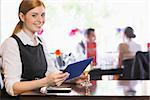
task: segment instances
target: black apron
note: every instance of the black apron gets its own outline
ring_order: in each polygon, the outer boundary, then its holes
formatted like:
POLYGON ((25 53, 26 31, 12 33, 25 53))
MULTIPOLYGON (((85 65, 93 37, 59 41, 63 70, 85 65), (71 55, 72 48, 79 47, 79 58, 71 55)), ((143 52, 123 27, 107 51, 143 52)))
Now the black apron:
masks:
POLYGON ((36 46, 31 46, 27 44, 28 45, 24 45, 20 39, 15 35, 11 36, 17 41, 19 48, 21 61, 22 63, 22 73, 21 78, 23 78, 25 80, 32 80, 45 77, 45 75, 47 68, 47 64, 45 56, 43 49, 43 47, 40 43, 36 46))

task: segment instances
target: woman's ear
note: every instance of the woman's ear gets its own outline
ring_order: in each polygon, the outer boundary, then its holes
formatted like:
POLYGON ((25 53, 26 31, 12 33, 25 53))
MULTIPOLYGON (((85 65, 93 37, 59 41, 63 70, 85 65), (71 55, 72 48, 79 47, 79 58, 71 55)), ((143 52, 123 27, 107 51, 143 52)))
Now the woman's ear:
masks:
POLYGON ((24 18, 25 16, 21 11, 19 14, 19 17, 22 22, 24 22, 24 18))

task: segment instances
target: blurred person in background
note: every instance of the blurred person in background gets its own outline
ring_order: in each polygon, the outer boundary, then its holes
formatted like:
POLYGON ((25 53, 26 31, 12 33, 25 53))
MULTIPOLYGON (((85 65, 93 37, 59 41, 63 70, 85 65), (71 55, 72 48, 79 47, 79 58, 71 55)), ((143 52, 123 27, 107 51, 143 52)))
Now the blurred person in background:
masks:
MULTIPOLYGON (((125 28, 124 33, 124 42, 119 44, 118 49, 119 53, 118 60, 118 67, 121 68, 123 67, 124 68, 123 71, 123 75, 124 79, 128 79, 130 77, 132 64, 134 58, 137 51, 141 51, 141 46, 137 43, 134 41, 133 42, 133 38, 137 37, 136 36, 134 33, 134 31, 132 27, 129 26, 125 28), (128 63, 128 64, 126 63, 127 61, 128 63)), ((115 77, 115 79, 119 78, 120 77, 115 77)))
POLYGON ((81 60, 86 58, 93 57, 94 58, 92 64, 92 66, 96 66, 96 44, 95 39, 96 41, 95 29, 91 28, 89 28, 85 31, 84 36, 85 39, 79 42, 76 48, 76 54, 75 55, 77 60, 81 60))

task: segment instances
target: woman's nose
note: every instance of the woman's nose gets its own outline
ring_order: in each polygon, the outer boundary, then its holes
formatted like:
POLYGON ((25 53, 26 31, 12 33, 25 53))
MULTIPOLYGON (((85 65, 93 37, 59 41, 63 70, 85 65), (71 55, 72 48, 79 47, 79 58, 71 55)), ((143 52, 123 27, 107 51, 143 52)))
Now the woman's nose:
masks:
POLYGON ((39 16, 37 20, 38 22, 43 23, 45 19, 46 18, 44 18, 41 16, 39 16))

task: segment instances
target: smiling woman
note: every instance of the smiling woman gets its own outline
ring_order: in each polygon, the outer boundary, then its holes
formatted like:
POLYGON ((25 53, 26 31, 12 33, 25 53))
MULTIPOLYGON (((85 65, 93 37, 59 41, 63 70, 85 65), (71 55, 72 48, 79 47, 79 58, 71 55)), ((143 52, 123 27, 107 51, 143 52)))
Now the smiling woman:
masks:
POLYGON ((39 31, 40 31, 41 27, 41 25, 42 27, 45 21, 45 7, 43 3, 37 1, 36 3, 35 0, 33 0, 34 2, 33 4, 29 3, 26 1, 25 1, 20 4, 19 11, 19 18, 20 20, 17 25, 13 33, 14 34, 18 33, 22 28, 25 31, 27 31, 27 33, 33 33, 39 31), (32 9, 34 8, 34 10, 30 10, 32 9))
POLYGON ((45 6, 42 1, 38 0, 24 0, 20 3, 18 15, 19 15, 19 21, 15 28, 15 29, 11 37, 7 38, 1 46, 0 49, 0 55, 2 58, 3 65, 2 67, 4 71, 4 76, 6 90, 10 95, 14 96, 30 90, 38 89, 45 86, 52 86, 57 85, 57 86, 61 85, 64 80, 65 82, 66 78, 68 78, 69 74, 67 72, 63 73, 55 68, 50 56, 42 39, 35 34, 35 33, 40 31, 45 21, 45 6))

